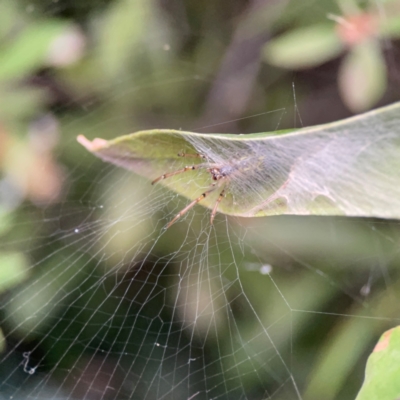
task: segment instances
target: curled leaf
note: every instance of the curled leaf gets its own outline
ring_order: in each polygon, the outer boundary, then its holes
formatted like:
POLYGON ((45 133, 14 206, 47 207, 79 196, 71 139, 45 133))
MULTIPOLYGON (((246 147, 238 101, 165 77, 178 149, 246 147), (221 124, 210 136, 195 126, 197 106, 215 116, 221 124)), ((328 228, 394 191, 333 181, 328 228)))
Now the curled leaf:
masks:
POLYGON ((391 106, 338 122, 294 131, 273 134, 265 133, 243 135, 203 134, 170 130, 158 130, 144 131, 124 136, 108 141, 101 139, 90 141, 82 136, 78 138, 79 142, 95 155, 106 161, 133 171, 152 180, 156 180, 193 201, 208 190, 209 194, 198 202, 212 209, 218 204, 218 211, 228 214, 249 217, 284 214, 311 215, 339 215, 390 218, 400 218, 400 102, 391 106), (224 198, 219 197, 224 190, 224 198), (179 173, 173 173, 185 169, 179 173))

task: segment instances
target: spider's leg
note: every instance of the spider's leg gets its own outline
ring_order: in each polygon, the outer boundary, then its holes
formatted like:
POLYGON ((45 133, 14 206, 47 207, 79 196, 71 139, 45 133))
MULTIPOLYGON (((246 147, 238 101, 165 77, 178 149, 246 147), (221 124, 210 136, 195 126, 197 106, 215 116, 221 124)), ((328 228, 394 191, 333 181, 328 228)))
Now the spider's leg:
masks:
POLYGON ((211 189, 208 190, 201 195, 190 203, 175 216, 167 225, 165 229, 167 229, 173 224, 182 216, 198 203, 205 198, 212 192, 216 189, 215 186, 217 184, 213 184, 211 189))
POLYGON ((179 170, 164 174, 160 176, 151 182, 152 186, 153 185, 161 180, 165 179, 169 177, 189 171, 208 167, 204 164, 197 164, 195 165, 187 166, 184 168, 179 170))
POLYGON ((181 152, 181 153, 176 154, 180 157, 186 157, 199 158, 206 159, 208 158, 204 155, 199 153, 193 153, 195 154, 181 152))
POLYGON ((211 226, 213 223, 213 221, 217 212, 218 207, 223 198, 224 198, 225 194, 225 189, 223 189, 220 194, 214 206, 211 215, 210 220, 211 226))

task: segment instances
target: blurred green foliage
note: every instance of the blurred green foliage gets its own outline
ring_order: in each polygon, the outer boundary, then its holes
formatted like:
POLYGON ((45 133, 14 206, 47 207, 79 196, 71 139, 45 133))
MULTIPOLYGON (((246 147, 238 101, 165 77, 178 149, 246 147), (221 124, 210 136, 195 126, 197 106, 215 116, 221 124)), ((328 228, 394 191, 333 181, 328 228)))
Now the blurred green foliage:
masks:
POLYGON ((282 35, 268 42, 264 48, 264 56, 266 61, 278 66, 292 69, 307 68, 318 65, 338 56, 342 52, 348 52, 341 65, 338 78, 340 90, 343 100, 349 108, 356 112, 368 109, 380 100, 386 89, 386 64, 383 52, 388 40, 400 37, 400 12, 398 0, 392 0, 381 2, 374 2, 358 3, 354 0, 338 1, 341 15, 328 14, 326 21, 314 25, 297 28, 282 35))
MULTIPOLYGON (((2 240, 0 249, 2 304, 3 356, 0 366, 0 394, 17 398, 89 398, 102 393, 103 398, 189 398, 200 391, 202 397, 295 399, 294 380, 304 399, 354 399, 361 385, 366 358, 378 336, 399 316, 397 296, 400 230, 397 222, 353 219, 282 217, 254 220, 217 218, 213 235, 204 234, 202 209, 160 237, 165 220, 185 202, 163 190, 152 192, 148 181, 93 160, 74 140, 78 134, 109 139, 136 130, 158 128, 245 133, 307 126, 338 120, 351 114, 339 97, 336 79, 347 60, 330 48, 317 60, 321 65, 295 71, 265 63, 265 48, 297 29, 310 29, 318 24, 335 25, 329 15, 343 15, 336 0, 218 1, 207 3, 188 0, 91 0, 15 0, 1 4, 0 22, 0 231, 2 240), (271 275, 263 274, 261 266, 273 265, 271 275)), ((377 51, 381 60, 367 75, 369 80, 378 69, 388 74, 386 92, 381 80, 363 107, 399 100, 398 47, 392 39, 398 31, 393 14, 378 14, 383 27, 392 27, 377 51)), ((398 10, 398 1, 382 3, 398 10)), ((375 1, 360 3, 367 10, 375 1)), ((363 86, 351 90, 365 94, 363 86)))

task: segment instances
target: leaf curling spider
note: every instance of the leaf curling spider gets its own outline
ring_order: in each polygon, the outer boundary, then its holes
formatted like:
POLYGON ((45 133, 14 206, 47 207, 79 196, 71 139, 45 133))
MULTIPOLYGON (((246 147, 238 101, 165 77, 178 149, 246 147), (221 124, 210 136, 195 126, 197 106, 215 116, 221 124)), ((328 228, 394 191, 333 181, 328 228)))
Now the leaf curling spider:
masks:
MULTIPOLYGON (((200 169, 204 169, 211 174, 213 180, 218 181, 227 177, 229 173, 229 168, 222 168, 216 164, 205 164, 201 163, 199 164, 194 164, 172 172, 163 174, 151 182, 152 185, 164 179, 189 171, 200 169)), ((204 192, 198 197, 191 202, 184 208, 166 225, 165 229, 167 229, 171 226, 181 217, 185 214, 192 208, 220 186, 222 186, 222 189, 216 201, 211 213, 210 222, 212 225, 220 203, 225 196, 225 188, 226 184, 218 185, 216 182, 211 184, 210 189, 204 192)), ((206 160, 206 156, 199 153, 194 154, 182 153, 177 153, 178 157, 185 157, 200 158, 206 160)))

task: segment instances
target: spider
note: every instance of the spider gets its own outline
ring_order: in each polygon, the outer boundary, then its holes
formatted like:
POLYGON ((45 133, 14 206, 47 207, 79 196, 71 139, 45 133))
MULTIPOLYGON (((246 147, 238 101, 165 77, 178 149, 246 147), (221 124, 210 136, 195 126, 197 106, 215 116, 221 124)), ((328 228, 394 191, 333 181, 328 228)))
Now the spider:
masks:
MULTIPOLYGON (((230 173, 230 167, 221 167, 216 164, 202 164, 194 164, 172 172, 164 174, 155 179, 150 183, 153 185, 158 182, 169 177, 189 171, 200 169, 204 169, 211 174, 213 181, 219 181, 226 178, 230 173)), ((190 203, 177 214, 167 225, 165 229, 167 229, 192 208, 220 186, 222 186, 222 189, 216 201, 211 213, 210 222, 212 225, 220 203, 225 196, 225 188, 226 184, 219 185, 215 182, 211 184, 210 188, 190 203)), ((206 156, 198 153, 194 154, 178 153, 178 157, 199 158, 206 160, 206 156)))

